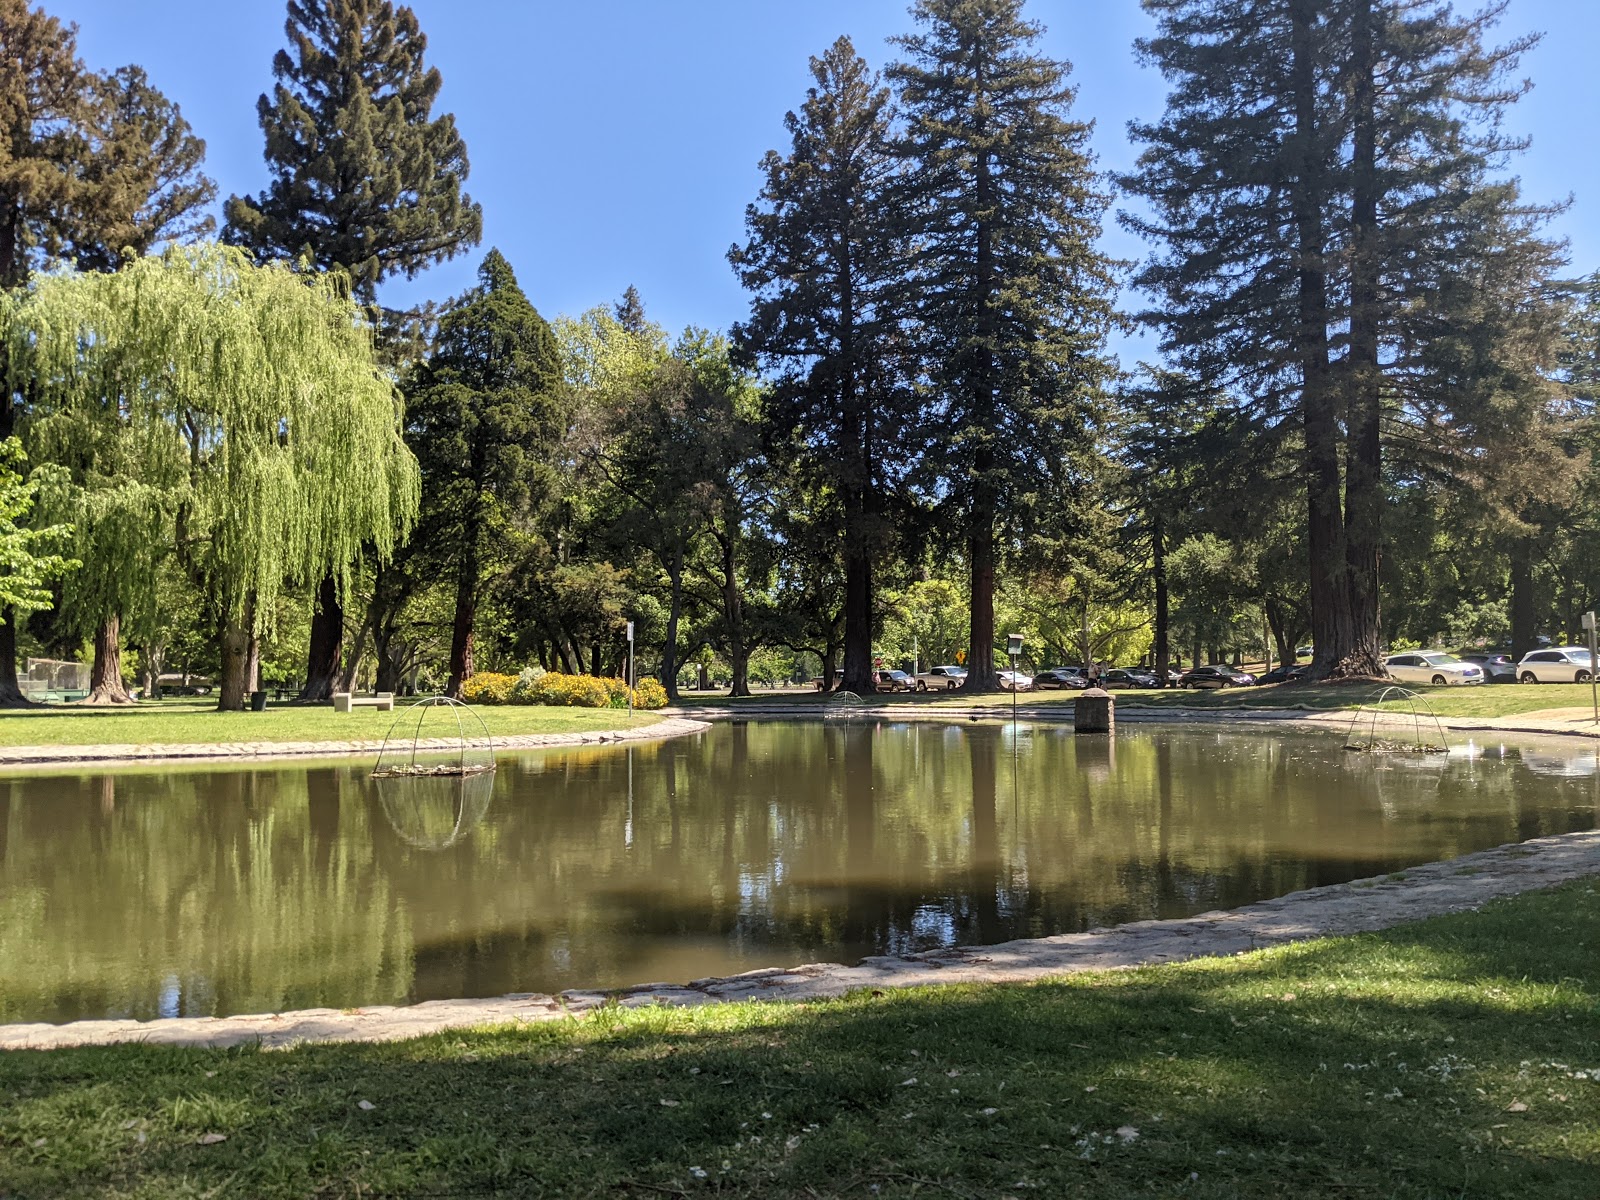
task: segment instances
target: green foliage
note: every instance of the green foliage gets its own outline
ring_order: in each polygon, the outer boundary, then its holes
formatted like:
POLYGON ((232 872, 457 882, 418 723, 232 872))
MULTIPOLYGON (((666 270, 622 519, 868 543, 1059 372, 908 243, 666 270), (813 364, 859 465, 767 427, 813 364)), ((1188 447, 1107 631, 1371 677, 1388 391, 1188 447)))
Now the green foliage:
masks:
MULTIPOLYGON (((42 437, 66 454, 86 436, 117 441, 126 469, 120 482, 163 488, 178 507, 179 547, 224 613, 259 630, 268 626, 286 580, 313 581, 352 562, 366 544, 386 558, 406 535, 418 505, 416 464, 400 438, 396 397, 376 368, 369 328, 357 309, 326 277, 297 274, 280 265, 255 267, 237 250, 203 245, 136 260, 114 274, 61 273, 40 278, 31 291, 8 300, 0 318, 14 377, 25 379, 42 437)), ((128 495, 115 488, 91 537, 145 550, 151 529, 133 520, 128 495)))
POLYGON ((255 198, 234 196, 227 201, 228 238, 261 254, 293 262, 303 258, 322 271, 347 271, 357 297, 370 306, 377 284, 397 271, 410 278, 428 266, 463 252, 481 239, 482 209, 461 191, 469 170, 465 145, 451 115, 431 116, 443 80, 437 70, 423 65, 427 42, 411 9, 385 0, 289 0, 285 31, 289 46, 274 56, 275 91, 257 102, 272 184, 255 198))
POLYGON ((70 543, 72 528, 62 524, 30 529, 25 524, 33 508, 39 484, 22 476, 27 460, 18 439, 10 438, 0 443, 0 606, 23 614, 50 608, 54 601, 49 585, 81 564, 57 551, 70 543))

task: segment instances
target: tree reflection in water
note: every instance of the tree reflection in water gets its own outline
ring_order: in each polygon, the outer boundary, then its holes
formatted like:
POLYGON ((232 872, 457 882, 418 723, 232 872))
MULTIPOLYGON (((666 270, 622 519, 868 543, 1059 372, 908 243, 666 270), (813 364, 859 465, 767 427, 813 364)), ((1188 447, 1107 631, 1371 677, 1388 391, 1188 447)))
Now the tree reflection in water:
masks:
POLYGON ((853 721, 743 722, 671 742, 551 751, 504 759, 495 775, 373 781, 360 764, 0 778, 0 1020, 258 1011, 687 979, 775 965, 1046 935, 1131 919, 1186 915, 1526 838, 1594 826, 1599 781, 1593 748, 1433 756, 1424 767, 1344 754, 1337 737, 1185 730, 1124 730, 1113 742, 1054 727, 853 721))

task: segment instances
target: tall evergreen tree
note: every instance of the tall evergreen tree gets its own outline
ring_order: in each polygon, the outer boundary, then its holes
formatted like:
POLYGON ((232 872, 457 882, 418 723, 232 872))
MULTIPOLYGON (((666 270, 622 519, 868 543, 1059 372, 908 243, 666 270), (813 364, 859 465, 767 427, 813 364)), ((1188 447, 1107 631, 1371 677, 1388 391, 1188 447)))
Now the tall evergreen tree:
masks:
POLYGON ((995 577, 1002 540, 1016 545, 1058 524, 1093 472, 1095 429, 1103 413, 1103 387, 1111 371, 1102 348, 1113 318, 1114 265, 1095 248, 1107 199, 1100 192, 1087 147, 1091 126, 1070 116, 1075 92, 1066 82, 1069 67, 1035 52, 1040 26, 1022 19, 1022 0, 918 0, 912 11, 923 31, 897 40, 907 58, 889 68, 906 125, 898 153, 905 161, 904 188, 898 200, 913 245, 907 302, 919 325, 926 374, 945 426, 943 478, 964 535, 972 596, 967 688, 980 691, 996 688, 994 604, 995 577))
MULTIPOLYGON (((87 74, 76 53, 76 28, 29 6, 28 0, 0 0, 0 289, 10 291, 25 284, 38 254, 59 251, 66 231, 81 133, 87 117, 87 74)), ((11 605, 0 607, 0 706, 24 703, 16 669, 17 613, 11 605)), ((4 363, 0 361, 0 373, 7 381, 0 389, 0 442, 14 433, 19 400, 4 363)))
POLYGON ((216 185, 201 169, 207 148, 175 104, 151 84, 142 68, 129 66, 93 78, 70 235, 73 257, 84 270, 114 270, 129 255, 139 257, 166 241, 192 242, 213 233, 216 219, 206 210, 216 196, 216 185))
POLYGON ((788 156, 769 151, 762 164, 765 180, 759 200, 747 209, 748 243, 730 251, 730 261, 753 296, 751 318, 734 332, 740 346, 776 371, 767 414, 777 437, 803 450, 808 467, 836 490, 842 504, 845 587, 843 688, 865 695, 873 692, 874 563, 889 539, 882 495, 909 469, 917 448, 898 340, 899 314, 888 298, 903 265, 901 242, 889 218, 888 190, 895 166, 890 150, 889 95, 845 37, 810 64, 815 83, 800 110, 784 119, 792 142, 788 156))
MULTIPOLYGON (((225 205, 228 239, 266 256, 294 261, 303 258, 321 270, 344 270, 359 301, 374 306, 378 284, 398 272, 408 278, 479 243, 482 227, 481 207, 462 191, 469 169, 466 148, 451 114, 432 116, 442 80, 438 71, 423 64, 427 41, 411 8, 384 0, 288 0, 287 46, 274 57, 275 92, 257 101, 272 184, 255 198, 233 196, 225 205)), ((318 587, 303 698, 324 699, 330 694, 338 672, 344 619, 341 581, 329 576, 318 587)))
POLYGON ((532 516, 553 498, 556 486, 554 451, 564 430, 560 355, 554 334, 521 289, 507 260, 492 249, 479 269, 480 284, 441 316, 434 352, 418 369, 409 387, 407 433, 421 465, 426 503, 418 539, 453 578, 455 594, 447 694, 458 697, 463 682, 473 674, 474 631, 486 577, 504 566, 517 534, 528 530, 532 516))
POLYGON ((1486 256, 1514 250, 1532 275, 1549 270, 1552 249, 1534 235, 1543 212, 1522 202, 1513 182, 1491 178, 1515 146, 1497 132, 1502 111, 1522 90, 1506 81, 1528 39, 1490 50, 1483 41, 1505 4, 1465 18, 1433 0, 1144 0, 1159 29, 1139 50, 1173 82, 1164 118, 1132 130, 1148 146, 1127 186, 1148 198, 1154 215, 1128 223, 1162 245, 1138 279, 1162 304, 1149 318, 1162 327, 1166 350, 1196 374, 1227 381, 1256 400, 1259 421, 1291 425, 1298 438, 1306 493, 1314 672, 1321 677, 1383 673, 1378 586, 1384 504, 1384 427, 1411 405, 1438 403, 1448 390, 1427 349, 1473 317, 1476 302, 1449 284, 1476 276, 1486 256))

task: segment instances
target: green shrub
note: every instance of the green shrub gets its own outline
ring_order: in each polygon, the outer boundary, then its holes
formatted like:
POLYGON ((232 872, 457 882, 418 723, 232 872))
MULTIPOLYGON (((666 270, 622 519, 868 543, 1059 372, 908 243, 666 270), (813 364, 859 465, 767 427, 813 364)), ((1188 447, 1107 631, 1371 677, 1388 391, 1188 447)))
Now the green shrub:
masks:
POLYGON ((512 702, 512 692, 518 682, 518 676, 489 672, 479 672, 469 677, 462 685, 462 700, 468 704, 502 705, 512 702))

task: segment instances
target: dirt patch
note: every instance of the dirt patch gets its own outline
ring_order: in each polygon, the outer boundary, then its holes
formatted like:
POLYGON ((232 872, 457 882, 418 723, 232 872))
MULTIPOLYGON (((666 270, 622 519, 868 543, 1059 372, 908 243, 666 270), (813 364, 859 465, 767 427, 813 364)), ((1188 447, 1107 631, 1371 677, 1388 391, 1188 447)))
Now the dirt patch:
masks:
POLYGON ((1324 936, 1371 932, 1414 920, 1476 908, 1493 899, 1600 874, 1600 829, 1519 843, 1393 874, 1308 890, 1232 910, 1177 920, 1137 922, 1103 930, 906 956, 873 956, 853 966, 826 963, 764 970, 682 984, 652 983, 620 991, 572 990, 556 996, 528 994, 349 1010, 322 1009, 254 1016, 0 1026, 0 1050, 57 1048, 134 1041, 193 1046, 223 1046, 248 1043, 277 1047, 312 1041, 391 1041, 472 1026, 566 1019, 615 1001, 629 1007, 659 1005, 693 1006, 731 1000, 765 999, 794 1001, 832 998, 861 987, 888 988, 933 984, 1025 982, 1085 970, 1131 967, 1237 953, 1324 936))

